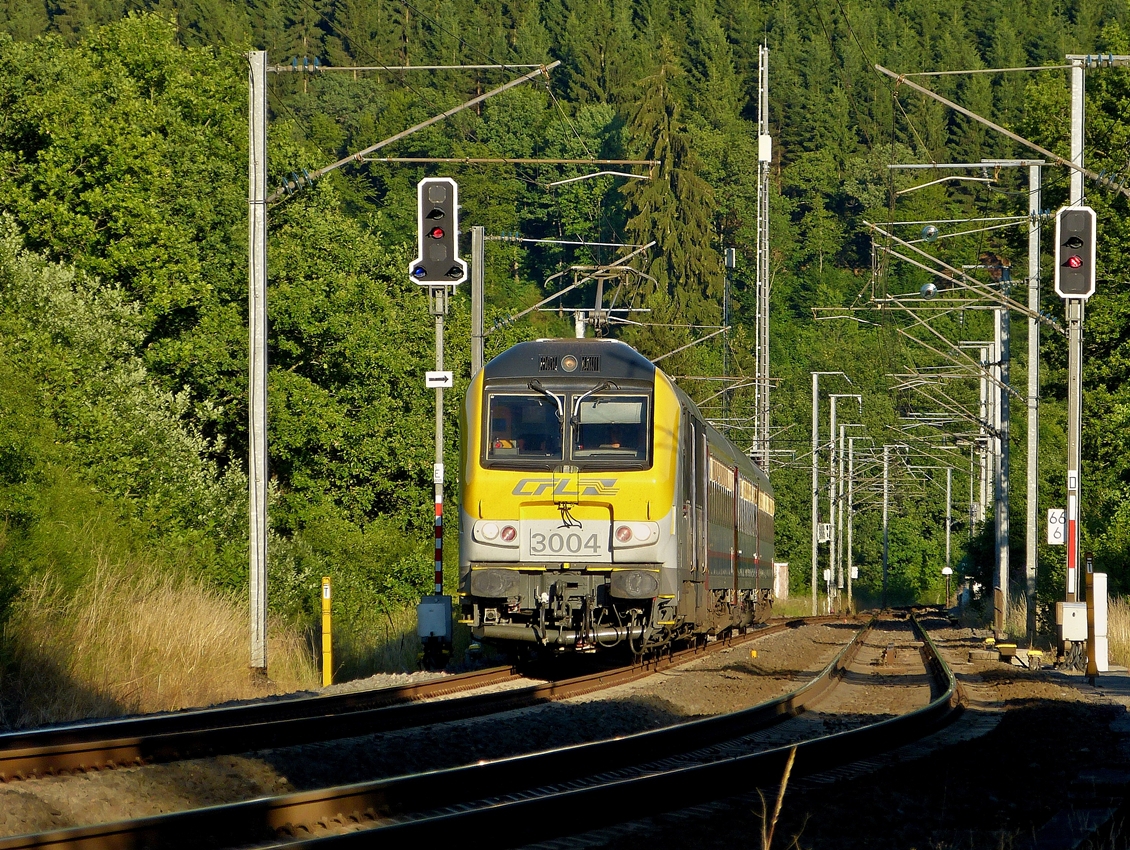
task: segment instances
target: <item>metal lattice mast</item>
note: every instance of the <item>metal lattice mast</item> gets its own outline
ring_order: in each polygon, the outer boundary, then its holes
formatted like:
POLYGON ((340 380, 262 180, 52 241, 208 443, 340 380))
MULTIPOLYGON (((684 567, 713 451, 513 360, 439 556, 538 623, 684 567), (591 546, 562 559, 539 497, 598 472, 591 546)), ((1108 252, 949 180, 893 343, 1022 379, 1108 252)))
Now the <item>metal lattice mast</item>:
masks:
POLYGON ((772 144, 769 132, 768 68, 768 48, 763 44, 759 48, 759 94, 758 185, 757 202, 758 234, 756 279, 757 313, 755 326, 756 340, 755 421, 755 453, 764 469, 768 470, 770 453, 769 438, 769 298, 769 180, 772 157, 772 144))

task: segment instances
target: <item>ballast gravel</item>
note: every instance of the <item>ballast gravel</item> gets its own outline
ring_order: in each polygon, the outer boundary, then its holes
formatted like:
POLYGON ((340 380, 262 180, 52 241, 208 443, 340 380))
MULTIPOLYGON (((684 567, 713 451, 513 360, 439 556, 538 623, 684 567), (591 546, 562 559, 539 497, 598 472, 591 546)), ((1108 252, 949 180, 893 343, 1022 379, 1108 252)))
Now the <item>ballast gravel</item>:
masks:
MULTIPOLYGON (((1056 850, 1070 847, 1091 850, 1130 847, 1130 679, 1124 669, 1113 669, 1091 685, 1081 674, 1050 669, 1031 670, 996 660, 969 660, 981 654, 985 634, 936 617, 923 621, 966 693, 966 708, 957 721, 925 742, 905 747, 850 776, 831 782, 792 779, 787 785, 770 847, 800 850, 1056 850), (1090 836, 1084 825, 1097 815, 1107 823, 1090 836)), ((637 823, 569 838, 569 847, 627 850, 661 837, 666 846, 692 846, 699 850, 731 850, 735 847, 764 847, 762 830, 778 788, 721 799, 709 805, 657 815, 637 823)))
MULTIPOLYGON (((689 719, 747 708, 795 689, 830 663, 859 627, 847 622, 790 629, 695 660, 639 681, 568 700, 430 727, 234 756, 225 756, 103 771, 74 776, 48 777, 0 785, 0 837, 150 816, 175 811, 452 766, 647 730, 689 719)), ((432 677, 436 674, 394 674, 364 680, 367 687, 387 687, 432 677)), ((331 690, 357 689, 356 683, 346 683, 331 690)))
MULTIPOLYGON (((962 717, 927 746, 905 748, 878 765, 832 783, 793 779, 786 791, 772 846, 783 848, 912 848, 950 850, 1060 846, 1033 842, 1058 821, 1070 823, 1087 803, 1086 783, 1096 771, 1130 778, 1130 680, 1123 671, 1099 678, 1097 689, 1079 675, 1050 670, 1033 671, 995 661, 970 661, 970 650, 981 648, 983 635, 936 618, 926 625, 965 689, 967 708, 962 717)), ((684 720, 748 707, 792 690, 821 670, 856 632, 856 624, 844 623, 787 630, 627 685, 568 700, 487 717, 308 746, 63 777, 50 777, 0 786, 0 835, 7 836, 137 817, 436 768, 644 730, 684 720)), ((848 683, 802 718, 830 732, 864 717, 902 713, 930 699, 915 643, 904 630, 884 627, 860 652, 848 683), (898 682, 903 684, 878 691, 866 685, 898 682)), ((665 844, 731 850, 735 846, 761 846, 763 802, 757 794, 743 794, 702 807, 657 815, 638 823, 555 842, 554 846, 630 848, 660 837, 665 844)), ((1113 834, 1084 847, 1123 847, 1130 817, 1127 804, 1116 801, 1113 834)), ((370 687, 405 683, 405 676, 367 680, 370 687)), ((771 805, 776 789, 765 789, 771 805)))

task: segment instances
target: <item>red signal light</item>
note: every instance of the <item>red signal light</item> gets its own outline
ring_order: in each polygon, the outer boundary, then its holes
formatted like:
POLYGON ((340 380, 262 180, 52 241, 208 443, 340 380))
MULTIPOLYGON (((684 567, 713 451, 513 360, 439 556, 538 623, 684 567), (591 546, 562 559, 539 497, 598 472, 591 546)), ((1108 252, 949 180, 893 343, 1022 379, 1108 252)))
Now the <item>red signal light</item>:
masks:
POLYGON ((1073 255, 1067 258, 1067 266, 1073 269, 1079 269, 1083 264, 1082 258, 1077 255, 1073 255))
POLYGON ((434 239, 440 239, 444 237, 445 231, 440 227, 433 227, 429 232, 429 236, 434 239))

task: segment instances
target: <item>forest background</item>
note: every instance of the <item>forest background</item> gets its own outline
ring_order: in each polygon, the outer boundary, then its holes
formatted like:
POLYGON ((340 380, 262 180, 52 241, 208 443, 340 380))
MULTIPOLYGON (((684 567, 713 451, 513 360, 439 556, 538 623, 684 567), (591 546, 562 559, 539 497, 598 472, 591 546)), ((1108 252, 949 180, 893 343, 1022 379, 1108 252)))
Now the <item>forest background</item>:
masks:
MULTIPOLYGON (((431 583, 433 396, 421 379, 433 360, 433 328, 423 293, 405 275, 415 236, 415 185, 422 176, 450 175, 460 182, 463 230, 588 242, 655 243, 626 294, 646 323, 611 331, 654 358, 705 335, 721 322, 722 249, 737 248, 731 373, 753 374, 758 44, 770 47, 772 411, 778 558, 790 562, 793 593, 808 594, 810 370, 844 370, 852 381, 822 390, 863 394, 859 474, 874 485, 882 444, 906 441, 893 428, 929 406, 890 376, 940 362, 899 333, 909 320, 891 310, 817 321, 812 308, 866 306, 872 293, 915 293, 931 276, 907 264, 876 260, 865 221, 950 221, 1014 215, 1003 229, 949 224, 930 250, 952 265, 976 266, 986 253, 1013 259, 1013 279, 1025 285, 1027 169, 1004 169, 899 195, 940 172, 893 172, 887 165, 1028 156, 1029 151, 874 72, 875 62, 902 72, 1063 65, 1065 53, 1130 53, 1130 9, 1120 0, 913 2, 702 0, 49 0, 1 0, 0 20, 0 622, 5 623, 0 703, 17 707, 31 698, 16 672, 42 660, 45 638, 119 568, 126 597, 141 575, 202 589, 237 611, 246 611, 247 295, 247 49, 266 49, 273 64, 381 67, 360 73, 270 74, 269 183, 320 168, 517 76, 514 70, 402 72, 399 65, 563 62, 558 69, 382 150, 400 157, 654 158, 663 161, 647 181, 608 176, 550 187, 588 167, 358 164, 289 195, 269 211, 270 605, 279 629, 316 634, 320 577, 333 575, 343 674, 359 674, 382 663, 372 648, 404 628, 397 618, 431 583)), ((1099 291, 1088 304, 1086 332, 1083 544, 1120 594, 1130 582, 1130 289, 1126 285, 1130 240, 1124 197, 1090 184, 1086 196, 1099 215, 1099 291)), ((537 313, 511 324, 503 320, 561 286, 552 274, 620 257, 614 248, 491 240, 486 250, 487 358, 522 339, 571 333, 569 314, 537 313)), ((889 601, 941 601, 945 538, 944 473, 894 467, 889 601)), ((1069 97, 1065 70, 933 77, 932 89, 1066 156, 1069 97)), ((1087 165, 1121 180, 1130 168, 1130 75, 1122 68, 1088 74, 1087 165)), ((1064 500, 1066 343, 1058 333, 1042 333, 1039 516, 1064 500)), ((954 570, 991 585, 992 527, 969 522, 969 456, 957 452, 954 493, 954 570)), ((713 417, 722 413, 717 384, 695 379, 723 373, 717 338, 669 358, 662 365, 713 417)), ((863 485, 854 537, 861 603, 882 589, 880 519, 873 488, 863 485)), ((1013 588, 1023 587, 1025 413, 1013 402, 1011 532, 1013 588)), ((448 322, 446 359, 457 379, 444 404, 451 435, 469 377, 467 292, 461 287, 448 322)), ((1040 544, 1041 606, 1063 596, 1063 549, 1040 544)), ((991 338, 989 314, 971 309, 941 320, 950 340, 991 338)), ((1067 170, 1046 168, 1042 209, 1055 211, 1067 199, 1067 170)), ((1023 321, 1014 322, 1012 386, 1026 387, 1023 321)), ((1063 321, 1046 256, 1042 284, 1044 310, 1063 321)), ((975 411, 978 385, 972 377, 947 389, 975 411)), ((732 394, 731 417, 753 416, 751 388, 732 394)), ((565 308, 591 303, 591 290, 562 298, 565 308)), ((730 436, 748 447, 752 433, 735 427, 730 436)), ((452 437, 446 467, 458 469, 452 437)))

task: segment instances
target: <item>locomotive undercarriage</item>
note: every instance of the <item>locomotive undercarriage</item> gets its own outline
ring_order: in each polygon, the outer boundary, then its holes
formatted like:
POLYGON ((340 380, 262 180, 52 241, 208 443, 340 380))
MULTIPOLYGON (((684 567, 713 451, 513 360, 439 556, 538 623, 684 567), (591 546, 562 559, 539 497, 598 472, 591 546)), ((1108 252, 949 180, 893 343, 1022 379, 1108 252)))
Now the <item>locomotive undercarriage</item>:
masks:
POLYGON ((476 639, 531 643, 552 649, 594 651, 621 645, 638 655, 681 640, 717 637, 731 630, 745 628, 768 617, 771 603, 767 590, 709 590, 700 582, 683 581, 678 600, 675 593, 657 593, 666 583, 659 564, 640 564, 591 572, 557 567, 517 570, 478 565, 472 566, 470 597, 465 597, 463 622, 469 624, 476 639))

